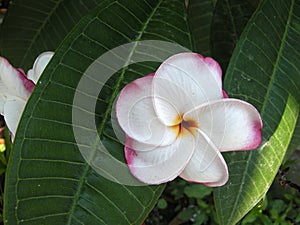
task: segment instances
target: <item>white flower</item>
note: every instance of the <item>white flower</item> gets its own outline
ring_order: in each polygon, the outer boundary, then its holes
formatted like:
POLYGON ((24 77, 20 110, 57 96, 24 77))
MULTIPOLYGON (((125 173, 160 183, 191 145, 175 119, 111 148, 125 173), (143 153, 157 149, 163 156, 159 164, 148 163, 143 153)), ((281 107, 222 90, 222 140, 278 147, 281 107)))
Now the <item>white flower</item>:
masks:
POLYGON ((211 58, 207 58, 195 53, 181 53, 171 57, 164 62, 155 73, 136 80, 124 87, 119 97, 116 110, 118 121, 127 136, 125 147, 125 156, 131 173, 142 182, 150 184, 158 184, 170 181, 179 176, 187 181, 201 183, 210 186, 220 186, 226 183, 228 179, 228 171, 227 166, 220 152, 236 150, 249 150, 257 148, 262 139, 262 122, 258 111, 251 105, 241 100, 229 98, 222 88, 222 74, 219 64, 211 58))
POLYGON ((33 90, 38 79, 51 58, 54 52, 45 52, 40 54, 35 61, 32 69, 28 71, 27 76, 22 69, 18 69, 13 67, 4 57, 0 57, 0 114, 4 116, 4 119, 13 137, 14 137, 20 118, 22 114, 27 101, 33 90))

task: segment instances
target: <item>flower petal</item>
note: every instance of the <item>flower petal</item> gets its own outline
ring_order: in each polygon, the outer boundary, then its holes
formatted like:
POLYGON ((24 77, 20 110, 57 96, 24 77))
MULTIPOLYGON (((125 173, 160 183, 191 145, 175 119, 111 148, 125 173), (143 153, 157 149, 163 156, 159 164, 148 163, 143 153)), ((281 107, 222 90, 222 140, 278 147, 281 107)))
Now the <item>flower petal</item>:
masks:
POLYGON ((139 79, 138 79, 131 83, 126 86, 122 91, 118 99, 116 107, 116 112, 118 121, 121 127, 125 132, 129 136, 137 141, 155 145, 166 145, 174 142, 179 131, 179 127, 175 128, 171 128, 164 125, 160 121, 157 117, 153 107, 152 96, 151 91, 153 76, 152 74, 139 79))
POLYGON ((4 105, 5 101, 1 95, 0 96, 0 114, 3 115, 4 113, 4 105))
POLYGON ((49 51, 50 52, 44 52, 37 57, 35 61, 32 69, 28 71, 27 75, 28 79, 32 80, 35 84, 36 84, 40 76, 51 59, 54 53, 49 51))
POLYGON ((198 129, 197 128, 196 137, 196 141, 197 145, 196 145, 194 153, 191 159, 183 171, 180 175, 180 177, 190 182, 201 183, 207 186, 219 186, 223 185, 227 182, 228 178, 228 171, 226 163, 221 154, 218 150, 205 134, 198 129))
POLYGON ((207 57, 207 58, 195 53, 179 53, 166 60, 158 69, 155 74, 153 82, 154 107, 158 116, 164 124, 170 126, 178 124, 182 121, 178 120, 178 115, 181 115, 199 105, 214 100, 223 98, 222 87, 221 70, 219 64, 211 58, 207 57))
POLYGON ((22 100, 23 99, 11 97, 9 96, 4 105, 4 118, 7 126, 10 131, 13 135, 14 136, 16 132, 19 122, 25 106, 26 105, 26 101, 22 100))
POLYGON ((23 70, 15 69, 5 58, 1 57, 0 58, 0 95, 5 98, 8 96, 17 96, 22 99, 27 100, 31 93, 34 88, 34 84, 32 81, 28 80, 26 76, 22 71, 23 70))
POLYGON ((229 96, 225 90, 222 90, 223 96, 223 98, 229 98, 229 96))
POLYGON ((255 149, 261 142, 262 138, 262 134, 261 130, 262 126, 260 115, 254 107, 246 102, 236 99, 227 98, 213 102, 209 104, 203 105, 185 114, 183 119, 191 118, 197 121, 201 130, 208 136, 220 151, 245 150, 255 149))
MULTIPOLYGON (((129 168, 131 172, 136 178, 145 183, 150 184, 158 184, 170 181, 176 178, 181 172, 183 170, 190 159, 194 151, 195 145, 195 141, 193 135, 183 128, 182 134, 173 144, 166 146, 159 146, 151 151, 136 151, 126 146, 125 147, 125 155, 129 168)), ((135 140, 129 140, 132 142, 135 140)))

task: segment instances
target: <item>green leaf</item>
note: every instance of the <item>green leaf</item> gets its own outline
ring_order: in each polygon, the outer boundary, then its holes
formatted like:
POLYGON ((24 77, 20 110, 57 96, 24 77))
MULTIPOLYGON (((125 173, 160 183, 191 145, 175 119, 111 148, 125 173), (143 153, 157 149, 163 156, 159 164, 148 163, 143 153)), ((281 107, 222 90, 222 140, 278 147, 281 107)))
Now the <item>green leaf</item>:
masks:
POLYGON ((224 186, 215 190, 215 200, 217 211, 221 224, 234 224, 240 220, 248 211, 252 209, 259 200, 264 196, 271 184, 276 174, 292 136, 292 131, 295 127, 296 121, 295 115, 299 115, 299 105, 292 96, 288 96, 287 103, 280 122, 276 130, 268 140, 263 142, 263 146, 254 151, 249 152, 230 153, 225 155, 225 160, 228 162, 230 178, 227 185, 224 186))
POLYGON ((224 70, 225 71, 233 50, 247 22, 255 10, 258 3, 254 1, 224 0, 208 0, 206 1, 190 0, 188 7, 188 17, 193 39, 195 51, 199 52, 201 54, 214 57, 221 65, 224 70))
POLYGON ((157 207, 160 209, 166 209, 168 205, 167 201, 164 199, 159 199, 157 203, 157 207))
POLYGON ((184 188, 184 192, 188 197, 193 198, 197 198, 201 199, 212 193, 212 188, 197 184, 192 184, 194 185, 189 185, 184 188))
POLYGON ((293 134, 292 140, 291 141, 287 150, 284 158, 283 163, 286 163, 292 156, 299 146, 300 144, 300 117, 298 117, 298 118, 295 130, 293 134))
POLYGON ((255 105, 260 112, 263 120, 263 141, 259 149, 248 152, 235 152, 224 154, 229 167, 230 178, 227 185, 215 190, 215 201, 220 222, 227 225, 234 224, 240 220, 266 193, 272 182, 282 161, 291 140, 299 114, 300 84, 299 74, 300 70, 300 20, 299 16, 300 10, 300 0, 279 1, 267 0, 262 2, 243 33, 231 59, 225 79, 225 88, 231 97, 243 99, 255 105))
POLYGON ((206 56, 211 56, 211 26, 212 22, 213 14, 217 0, 191 0, 189 1, 188 10, 188 17, 193 40, 194 44, 194 50, 197 52, 206 56))
POLYGON ((219 0, 216 4, 215 9, 212 20, 211 29, 211 43, 212 55, 220 64, 223 70, 226 71, 227 66, 232 55, 232 53, 238 41, 240 36, 246 25, 248 21, 254 12, 256 8, 252 1, 228 0, 219 0))
POLYGON ((191 219, 196 212, 194 211, 196 211, 195 208, 186 208, 178 214, 178 218, 184 221, 187 221, 191 219))
POLYGON ((65 0, 41 0, 37 1, 33 0, 19 0, 12 2, 0 30, 0 54, 9 59, 11 63, 26 70, 30 69, 36 57, 43 51, 54 51, 72 28, 76 25, 79 20, 98 4, 104 0, 81 0, 77 1, 65 0))
POLYGON ((149 54, 157 52, 161 60, 174 53, 174 49, 168 49, 161 46, 140 46, 136 41, 155 39, 178 43, 186 47, 191 47, 184 3, 176 0, 128 0, 126 1, 106 1, 85 17, 80 22, 64 41, 45 70, 28 103, 22 117, 14 142, 14 146, 10 159, 6 183, 5 202, 5 216, 6 224, 38 225, 43 224, 55 225, 78 224, 141 224, 147 215, 154 206, 162 191, 165 186, 127 186, 113 181, 118 174, 125 174, 127 178, 135 181, 134 185, 141 184, 129 174, 127 166, 120 168, 124 170, 105 171, 106 167, 124 164, 123 146, 117 138, 112 126, 111 114, 114 100, 124 85, 132 80, 152 72, 157 68, 158 63, 151 63, 143 62, 125 66, 135 58, 145 57, 145 49, 149 49, 149 54), (124 67, 111 77, 107 82, 103 82, 107 72, 111 70, 115 64, 121 62, 124 67), (129 51, 118 52, 109 50, 134 40, 129 51), (90 81, 88 89, 78 90, 77 84, 86 79, 90 81), (78 124, 73 124, 73 115, 74 111, 84 115, 78 124), (81 131, 83 143, 78 143, 73 130, 81 131), (96 87, 105 83, 99 95, 90 94, 96 87), (101 60, 105 53, 112 53, 110 60, 103 64, 101 60), (83 158, 80 151, 83 147, 88 154, 88 163, 83 158), (88 109, 91 101, 96 101, 96 106, 92 110, 88 109), (74 98, 78 95, 82 97, 82 101, 75 102, 74 98), (96 131, 89 129, 90 124, 96 124, 96 131), (87 70, 93 65, 100 69, 91 71, 87 70), (115 161, 110 160, 108 153, 116 157, 115 161), (109 152, 98 152, 100 146, 109 152), (102 176, 108 171, 106 179, 102 176), (96 77, 91 77, 93 71, 96 77))

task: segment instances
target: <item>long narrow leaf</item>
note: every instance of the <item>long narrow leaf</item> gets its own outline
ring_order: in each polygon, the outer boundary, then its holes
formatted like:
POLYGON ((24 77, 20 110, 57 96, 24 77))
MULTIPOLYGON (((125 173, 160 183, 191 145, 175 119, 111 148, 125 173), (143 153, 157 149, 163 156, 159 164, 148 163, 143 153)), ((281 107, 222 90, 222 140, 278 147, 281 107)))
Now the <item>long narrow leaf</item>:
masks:
POLYGON ((238 152, 226 154, 225 157, 229 165, 230 177, 228 184, 215 190, 215 200, 219 217, 221 224, 229 225, 238 222, 266 193, 274 178, 290 143, 296 124, 299 113, 300 79, 299 80, 300 68, 300 0, 279 1, 267 0, 262 2, 259 8, 243 33, 229 65, 225 80, 225 88, 231 96, 246 100, 255 105, 262 115, 263 123, 263 141, 261 146, 256 150, 249 152, 238 152))
POLYGON ((218 0, 216 4, 215 9, 212 20, 211 31, 211 40, 210 40, 212 52, 212 56, 217 59, 221 66, 224 71, 226 71, 227 66, 232 55, 232 53, 238 41, 240 36, 246 25, 248 21, 254 12, 256 7, 248 1, 232 0, 218 0))
POLYGON ((31 0, 18 0, 12 2, 0 30, 0 54, 9 59, 13 64, 26 70, 30 68, 35 58, 43 51, 54 51, 72 28, 76 25, 79 20, 98 4, 104 0, 78 0, 74 1, 70 0, 41 0, 37 1, 31 0))
MULTIPOLYGON (((191 43, 186 18, 184 3, 176 0, 153 0, 149 1, 129 0, 125 1, 106 1, 80 22, 58 49, 35 89, 27 105, 18 129, 11 158, 6 182, 5 211, 5 219, 8 224, 27 224, 34 225, 47 224, 51 225, 82 224, 135 224, 140 225, 152 208, 165 186, 128 186, 113 182, 114 174, 111 180, 105 178, 95 171, 103 166, 107 161, 104 154, 96 155, 97 147, 101 144, 106 147, 109 151, 120 163, 124 162, 123 146, 117 138, 111 124, 111 114, 114 100, 121 89, 125 84, 136 78, 154 72, 159 63, 138 63, 125 67, 135 54, 144 57, 136 42, 143 40, 162 40, 181 44, 186 47, 190 47, 191 43), (90 85, 88 89, 76 91, 77 86, 82 79, 88 79, 92 78, 86 70, 94 63, 99 66, 113 65, 124 58, 124 67, 104 84, 100 82, 105 74, 104 70, 95 70, 96 77, 90 80, 90 85), (111 52, 118 57, 103 64, 98 64, 98 58, 112 49, 129 42, 134 42, 129 54, 123 52, 119 55, 111 52), (85 116, 74 126, 72 113, 77 110, 83 115, 92 115, 91 121, 85 116), (92 157, 89 163, 84 160, 79 150, 82 146, 92 157), (82 134, 83 143, 77 143, 73 132, 74 127, 79 130, 82 134), (98 96, 92 95, 90 91, 94 90, 93 85, 104 85, 98 96), (89 124, 96 124, 97 130, 93 137, 85 134, 90 131, 89 124), (97 104, 93 110, 83 108, 96 99, 97 104), (83 101, 76 102, 73 97, 78 94, 83 96, 83 101)), ((152 52, 171 54, 172 50, 161 47, 156 49, 149 47, 152 52)), ((109 171, 117 174, 124 171, 109 171)))
POLYGON ((194 44, 195 51, 207 56, 211 56, 211 31, 213 15, 215 10, 216 0, 206 0, 202 1, 196 0, 191 0, 189 1, 188 10, 188 17, 191 31, 194 44))

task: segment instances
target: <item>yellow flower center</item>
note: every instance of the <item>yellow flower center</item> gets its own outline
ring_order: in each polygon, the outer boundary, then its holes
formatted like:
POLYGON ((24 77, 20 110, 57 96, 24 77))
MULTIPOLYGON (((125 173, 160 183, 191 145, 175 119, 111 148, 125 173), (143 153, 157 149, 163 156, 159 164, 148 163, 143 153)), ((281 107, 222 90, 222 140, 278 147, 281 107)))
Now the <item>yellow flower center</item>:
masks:
POLYGON ((195 128, 198 128, 199 126, 197 122, 195 120, 191 119, 186 119, 184 120, 182 115, 178 115, 174 121, 174 124, 177 124, 173 126, 172 125, 171 129, 178 133, 177 137, 181 136, 187 133, 185 132, 183 131, 186 130, 193 134, 194 136, 195 132, 195 128))

